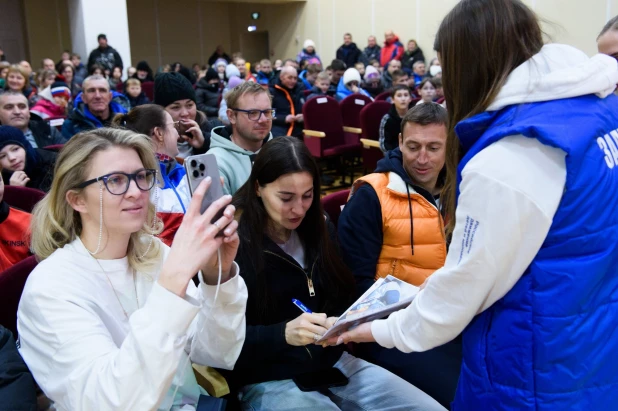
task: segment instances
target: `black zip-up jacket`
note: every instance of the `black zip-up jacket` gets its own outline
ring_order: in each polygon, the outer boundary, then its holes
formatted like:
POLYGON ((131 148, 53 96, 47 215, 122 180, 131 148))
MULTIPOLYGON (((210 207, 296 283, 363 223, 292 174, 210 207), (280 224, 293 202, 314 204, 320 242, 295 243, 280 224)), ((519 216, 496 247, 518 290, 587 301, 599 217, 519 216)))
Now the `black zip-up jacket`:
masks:
POLYGON ((206 80, 206 78, 202 78, 196 85, 196 97, 197 109, 205 113, 209 117, 217 117, 218 115, 219 105, 220 101, 219 84, 209 84, 206 80))
POLYGON ((289 101, 293 102, 294 115, 302 114, 302 108, 305 101, 304 94, 304 84, 299 80, 294 89, 289 89, 281 84, 279 77, 278 76, 270 87, 270 92, 273 97, 272 102, 272 107, 277 111, 273 120, 272 133, 274 137, 289 135, 297 137, 302 137, 303 123, 294 121, 291 134, 289 132, 291 124, 285 122, 285 118, 292 113, 292 106, 289 101))
MULTIPOLYGON (((246 251, 249 246, 242 238, 236 261, 248 289, 248 298, 246 312, 246 337, 241 353, 232 371, 221 370, 230 385, 234 389, 250 384, 276 380, 290 379, 299 374, 330 368, 338 361, 343 351, 343 347, 330 347, 326 348, 313 344, 302 347, 288 345, 285 338, 285 325, 303 313, 292 303, 292 299, 298 299, 315 313, 323 313, 327 304, 324 286, 324 277, 329 274, 321 271, 319 261, 309 261, 307 270, 303 270, 300 265, 269 238, 263 237, 264 269, 260 274, 256 273, 252 262, 246 251), (266 314, 260 314, 258 296, 258 277, 267 282, 267 298, 270 308, 266 314), (316 296, 310 297, 308 283, 309 278, 313 281, 316 296)), ((329 317, 339 315, 348 308, 352 301, 329 301, 333 309, 326 313, 329 317)), ((334 227, 330 224, 331 237, 335 236, 334 227)))

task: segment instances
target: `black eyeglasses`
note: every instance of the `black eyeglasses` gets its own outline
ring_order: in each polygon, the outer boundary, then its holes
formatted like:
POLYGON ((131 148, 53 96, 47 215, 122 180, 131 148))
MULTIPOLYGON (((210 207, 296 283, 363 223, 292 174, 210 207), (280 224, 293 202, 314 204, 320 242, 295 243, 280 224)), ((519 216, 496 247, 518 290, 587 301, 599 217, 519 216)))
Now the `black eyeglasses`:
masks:
POLYGON ((123 195, 128 191, 131 180, 135 181, 138 188, 142 191, 148 191, 152 189, 155 183, 157 170, 152 169, 143 169, 131 174, 120 172, 112 173, 86 181, 75 187, 81 189, 97 182, 102 181, 109 192, 114 195, 123 195))
POLYGON ((275 109, 259 110, 247 110, 231 108, 233 109, 230 109, 236 112, 243 112, 247 114, 249 120, 255 121, 259 121, 259 120, 263 114, 265 118, 265 119, 270 120, 275 116, 275 109))

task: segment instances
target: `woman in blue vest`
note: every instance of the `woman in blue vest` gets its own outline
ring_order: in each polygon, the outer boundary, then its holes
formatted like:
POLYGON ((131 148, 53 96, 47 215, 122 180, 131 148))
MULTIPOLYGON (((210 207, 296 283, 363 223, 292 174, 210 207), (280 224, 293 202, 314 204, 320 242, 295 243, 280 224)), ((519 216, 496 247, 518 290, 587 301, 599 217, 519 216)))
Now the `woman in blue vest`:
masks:
POLYGON ((463 365, 453 410, 587 410, 610 409, 618 403, 618 211, 618 98, 612 94, 618 81, 617 60, 600 54, 591 58, 570 46, 555 44, 544 45, 541 29, 534 13, 518 0, 463 0, 446 16, 437 34, 435 48, 441 59, 450 126, 447 157, 447 187, 442 198, 450 219, 447 231, 452 240, 445 266, 430 277, 411 305, 386 319, 363 325, 342 335, 338 342, 371 341, 406 352, 427 350, 449 341, 463 331, 463 365))

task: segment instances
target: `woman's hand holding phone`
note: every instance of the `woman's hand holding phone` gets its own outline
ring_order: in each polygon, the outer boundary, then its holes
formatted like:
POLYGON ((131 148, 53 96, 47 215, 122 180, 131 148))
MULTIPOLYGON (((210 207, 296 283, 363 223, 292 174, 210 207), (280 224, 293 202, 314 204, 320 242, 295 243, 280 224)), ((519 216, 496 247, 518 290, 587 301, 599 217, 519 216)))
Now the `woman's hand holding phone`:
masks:
POLYGON ((230 270, 238 249, 239 241, 237 230, 238 224, 234 219, 235 208, 230 204, 232 196, 226 195, 213 202, 202 214, 200 210, 203 198, 212 183, 212 179, 208 177, 199 184, 195 191, 188 209, 176 234, 167 259, 164 263, 158 281, 162 286, 180 296, 184 298, 189 281, 201 269, 205 283, 212 285, 217 284, 218 276, 217 250, 221 247, 222 283, 230 279, 230 270), (224 209, 223 215, 213 223, 210 223, 220 209, 224 209), (223 236, 216 236, 222 230, 223 236))
POLYGON ((182 140, 189 143, 193 148, 200 149, 204 144, 205 139, 201 130, 197 122, 193 120, 180 120, 181 126, 181 130, 185 130, 178 134, 182 140))

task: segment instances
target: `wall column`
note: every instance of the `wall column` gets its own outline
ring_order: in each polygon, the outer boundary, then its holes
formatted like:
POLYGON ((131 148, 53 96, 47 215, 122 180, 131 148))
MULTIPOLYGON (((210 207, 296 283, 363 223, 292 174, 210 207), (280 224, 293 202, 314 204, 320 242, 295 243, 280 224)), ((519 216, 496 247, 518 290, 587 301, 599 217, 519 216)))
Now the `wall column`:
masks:
POLYGON ((82 56, 82 62, 86 64, 91 51, 98 47, 97 36, 102 33, 107 35, 108 45, 116 49, 123 60, 123 77, 126 77, 126 68, 132 65, 131 56, 126 0, 109 0, 103 1, 81 0, 69 0, 69 15, 73 50, 82 56))

